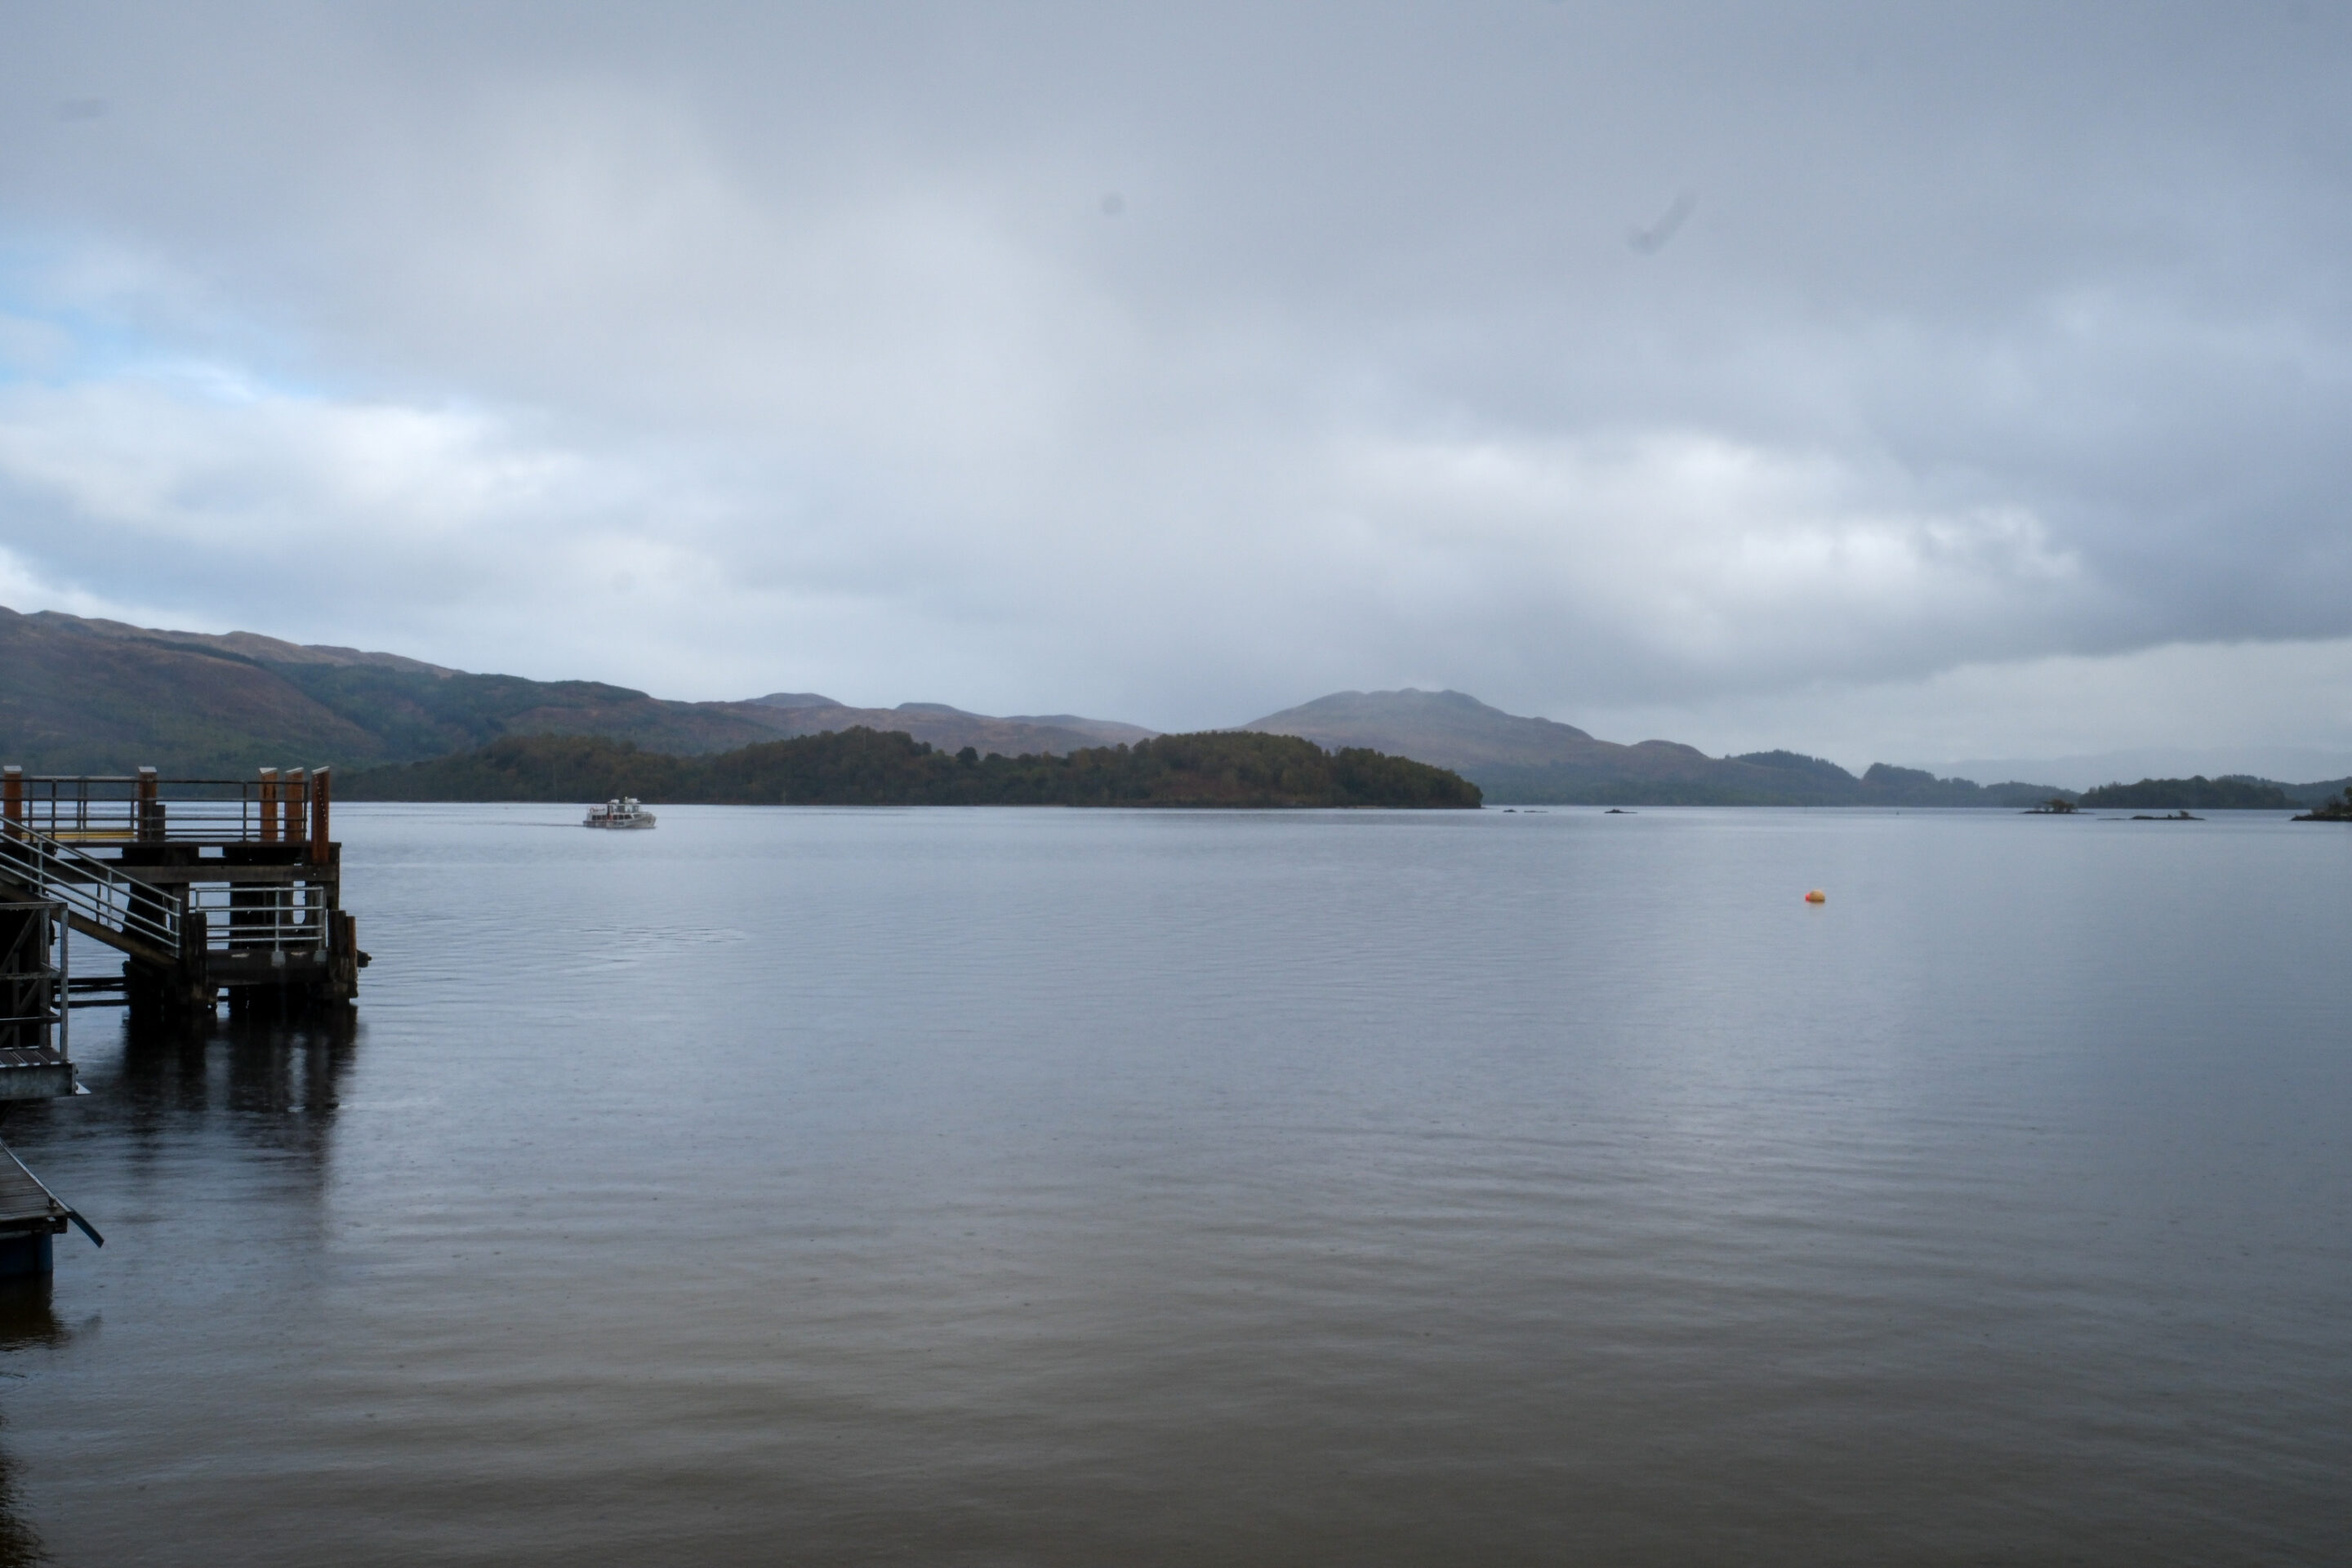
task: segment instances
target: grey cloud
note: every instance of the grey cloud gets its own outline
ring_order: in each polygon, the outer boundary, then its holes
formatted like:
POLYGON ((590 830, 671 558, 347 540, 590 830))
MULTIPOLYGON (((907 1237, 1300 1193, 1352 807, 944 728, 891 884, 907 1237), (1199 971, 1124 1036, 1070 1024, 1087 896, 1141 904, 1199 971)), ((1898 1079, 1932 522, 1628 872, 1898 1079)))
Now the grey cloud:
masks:
MULTIPOLYGON (((177 7, 17 10, 0 68, 0 219, 11 316, 239 370, 293 400, 483 420, 476 451, 534 451, 607 476, 593 490, 477 500, 462 539, 418 524, 450 512, 442 479, 389 497, 316 475, 228 399, 193 413, 239 478, 170 492, 175 542, 125 598, 219 597, 237 516, 305 506, 343 533, 355 576, 397 582, 404 624, 517 667, 586 649, 530 573, 580 535, 641 541, 656 563, 605 626, 607 675, 701 696, 758 665, 760 683, 1129 713, 1162 724, 1232 720, 1328 687, 1433 682, 1560 714, 1927 678, 1961 666, 2186 643, 2352 636, 2346 460, 2352 22, 2332 11, 2231 6, 1577 6, 177 7), (506 641, 465 606, 475 591, 514 606, 506 641), (58 120, 58 83, 110 105, 103 119, 58 120)), ((153 531, 56 474, 114 450, 73 415, 73 375, 26 371, 10 407, 55 460, 0 473, 16 500, 4 544, 27 572, 86 592, 140 572, 119 545, 153 531)), ((386 615, 355 587, 337 613, 386 615)))

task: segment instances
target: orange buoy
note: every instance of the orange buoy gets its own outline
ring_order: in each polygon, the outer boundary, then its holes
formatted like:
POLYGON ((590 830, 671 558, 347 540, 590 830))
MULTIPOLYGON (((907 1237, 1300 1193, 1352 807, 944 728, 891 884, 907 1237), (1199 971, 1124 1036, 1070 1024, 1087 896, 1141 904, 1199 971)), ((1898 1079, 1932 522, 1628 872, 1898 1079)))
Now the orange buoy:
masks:
POLYGON ((1811 904, 1822 904, 1826 902, 1825 895, 1821 889, 1817 889, 1810 891, 1804 896, 1805 901, 1811 904))

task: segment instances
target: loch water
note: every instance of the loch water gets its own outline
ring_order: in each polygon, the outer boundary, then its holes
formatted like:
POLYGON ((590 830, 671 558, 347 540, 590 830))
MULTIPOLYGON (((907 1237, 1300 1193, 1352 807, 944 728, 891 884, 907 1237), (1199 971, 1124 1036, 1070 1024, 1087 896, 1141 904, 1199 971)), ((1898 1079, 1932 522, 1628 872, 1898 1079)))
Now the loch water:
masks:
POLYGON ((591 834, 553 806, 346 806, 337 816, 367 970, 356 1023, 341 1030, 224 1020, 203 1038, 134 1038, 111 1011, 76 1016, 86 1098, 16 1112, 8 1140, 109 1241, 59 1237, 54 1280, 0 1298, 0 1559, 71 1563, 2265 1563, 2342 1561, 2352 1510, 2352 831, 2256 813, 2165 825, 1968 812, 1277 813, 665 808, 653 833, 591 834))

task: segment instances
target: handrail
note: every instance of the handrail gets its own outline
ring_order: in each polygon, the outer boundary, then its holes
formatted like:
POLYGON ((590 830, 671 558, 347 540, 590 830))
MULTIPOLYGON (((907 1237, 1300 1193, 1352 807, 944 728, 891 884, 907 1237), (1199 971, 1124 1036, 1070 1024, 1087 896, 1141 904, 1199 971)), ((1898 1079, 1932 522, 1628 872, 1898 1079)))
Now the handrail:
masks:
POLYGON ((132 775, 28 775, 16 766, 0 767, 0 820, 25 825, 57 841, 99 843, 310 844, 309 858, 313 864, 328 863, 330 769, 262 769, 247 779, 163 778, 152 768, 132 775))
MULTIPOLYGON (((18 770, 21 780, 26 785, 81 785, 97 784, 137 787, 151 781, 143 774, 121 775, 48 775, 23 773, 18 770)), ((156 786, 194 785, 246 791, 252 791, 261 780, 256 777, 222 778, 204 777, 165 777, 156 774, 151 782, 156 786)))
MULTIPOLYGON (((142 775, 54 775, 23 774, 23 781, 28 784, 110 784, 135 786, 142 782, 142 775)), ((160 785, 189 784, 234 788, 251 788, 257 781, 250 778, 163 777, 159 774, 155 782, 160 785)))
POLYGON ((294 950, 322 948, 328 942, 326 910, 315 889, 290 887, 190 887, 188 909, 205 917, 205 945, 209 951, 294 950))
POLYGON ((171 895, 123 874, 110 863, 46 836, 23 824, 12 821, 0 827, 0 873, 75 912, 89 922, 152 945, 163 952, 176 953, 180 945, 178 904, 171 895))

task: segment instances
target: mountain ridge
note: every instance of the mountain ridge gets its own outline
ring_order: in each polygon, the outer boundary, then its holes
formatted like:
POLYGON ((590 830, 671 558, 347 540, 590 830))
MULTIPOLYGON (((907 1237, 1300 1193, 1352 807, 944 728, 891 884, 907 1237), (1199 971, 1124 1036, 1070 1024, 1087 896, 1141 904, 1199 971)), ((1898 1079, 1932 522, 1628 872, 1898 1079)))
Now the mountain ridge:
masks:
MULTIPOLYGON (((1159 733, 1143 726, 1066 713, 990 716, 932 701, 863 709, 818 693, 778 691, 740 700, 686 702, 595 681, 548 681, 464 671, 394 653, 289 642, 251 632, 191 633, 46 611, 0 610, 0 758, 38 773, 122 773, 149 763, 177 774, 243 774, 259 763, 374 767, 456 755, 511 735, 595 735, 669 755, 699 756, 784 739, 860 729, 901 733, 945 752, 1054 756, 1148 741, 1159 733)), ((1664 739, 1621 745, 1559 721, 1510 714, 1460 691, 1406 689, 1335 692, 1231 728, 1234 731, 1294 735, 1331 750, 1360 748, 1452 770, 1479 785, 1495 804, 2017 806, 2081 792, 2014 781, 1989 784, 1876 763, 1858 777, 1835 763, 1786 750, 1719 757, 1664 739)), ((2334 793, 2333 782, 2278 787, 2303 805, 2334 793)))
POLYGON ((454 754, 510 734, 595 734, 682 756, 720 752, 792 736, 862 727, 896 730, 947 750, 1053 754, 1147 738, 1155 731, 1063 714, 1049 721, 974 714, 943 704, 910 704, 900 710, 853 710, 811 692, 720 703, 677 701, 597 681, 550 681, 467 672, 394 654, 288 642, 249 632, 214 634, 174 631, 45 611, 26 615, 0 605, 0 759, 41 773, 125 773, 146 764, 177 774, 242 774, 264 760, 292 765, 373 766, 454 754))

